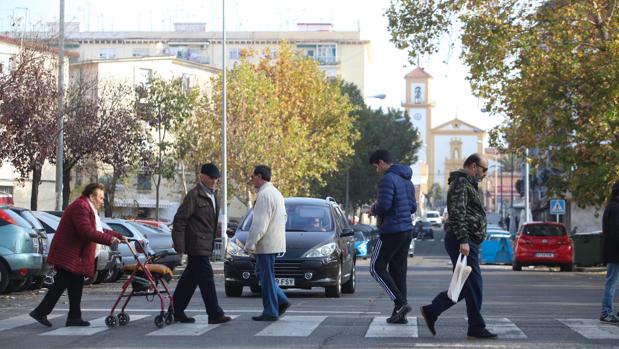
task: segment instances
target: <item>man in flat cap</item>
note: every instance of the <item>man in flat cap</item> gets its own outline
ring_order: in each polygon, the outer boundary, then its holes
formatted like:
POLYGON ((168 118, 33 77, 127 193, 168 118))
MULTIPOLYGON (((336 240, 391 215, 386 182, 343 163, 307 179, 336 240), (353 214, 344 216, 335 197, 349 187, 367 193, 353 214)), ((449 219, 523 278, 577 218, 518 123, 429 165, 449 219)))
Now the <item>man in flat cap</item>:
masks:
POLYGON ((196 318, 188 317, 184 312, 192 297, 196 287, 199 287, 208 317, 208 324, 217 324, 230 321, 230 317, 225 315, 218 303, 214 281, 214 273, 209 260, 213 250, 217 227, 219 207, 216 196, 216 187, 220 174, 217 166, 212 163, 208 163, 201 166, 200 180, 196 186, 187 193, 173 220, 172 238, 176 252, 187 254, 187 265, 178 283, 173 296, 175 320, 182 323, 194 323, 196 318))

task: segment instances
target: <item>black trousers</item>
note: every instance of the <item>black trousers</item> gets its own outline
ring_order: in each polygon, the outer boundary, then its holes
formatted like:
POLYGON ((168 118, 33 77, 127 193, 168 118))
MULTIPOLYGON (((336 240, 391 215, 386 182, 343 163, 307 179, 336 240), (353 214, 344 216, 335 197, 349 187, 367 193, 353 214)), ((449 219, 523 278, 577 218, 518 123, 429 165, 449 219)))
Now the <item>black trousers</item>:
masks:
POLYGON ((191 299, 197 287, 199 287, 206 310, 209 318, 215 318, 224 315, 224 311, 219 307, 214 280, 214 273, 208 256, 187 256, 187 265, 179 280, 173 295, 174 308, 176 314, 183 314, 191 299))
POLYGON ((55 276, 54 283, 48 291, 39 305, 34 311, 39 314, 46 316, 51 313, 64 291, 67 290, 69 302, 69 310, 68 319, 73 320, 81 319, 81 302, 84 278, 82 275, 77 275, 63 269, 56 268, 57 272, 55 276))
POLYGON ((370 272, 372 276, 384 289, 387 294, 397 307, 407 304, 406 276, 407 274, 407 261, 409 246, 412 239, 412 232, 387 233, 381 234, 374 248, 371 259, 370 272))
MULTIPOLYGON (((484 329, 486 325, 481 312, 483 296, 483 281, 479 264, 479 244, 473 242, 469 242, 470 251, 467 260, 467 265, 471 267, 472 271, 465 283, 458 300, 465 299, 468 321, 468 333, 478 333, 484 329)), ((430 312, 437 317, 455 304, 447 295, 446 291, 438 294, 434 299, 429 307, 430 312)), ((447 231, 445 235, 445 248, 452 261, 452 268, 455 268, 459 254, 460 245, 455 236, 452 232, 447 231)))

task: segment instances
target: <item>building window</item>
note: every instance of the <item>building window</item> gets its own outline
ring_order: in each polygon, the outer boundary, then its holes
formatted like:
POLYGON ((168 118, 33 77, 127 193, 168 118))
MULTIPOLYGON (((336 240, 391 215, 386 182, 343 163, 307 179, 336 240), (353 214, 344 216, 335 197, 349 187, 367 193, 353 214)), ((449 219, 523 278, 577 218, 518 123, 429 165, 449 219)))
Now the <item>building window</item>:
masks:
POLYGON ((239 60, 241 55, 241 49, 239 48, 232 48, 230 49, 229 50, 229 57, 227 57, 231 60, 239 60))
POLYGON ((150 173, 144 172, 139 172, 137 176, 137 190, 144 191, 150 191, 152 186, 151 175, 150 173))
POLYGON ((149 56, 149 49, 147 48, 134 48, 132 51, 132 56, 135 57, 145 57, 149 56))
POLYGON ((194 87, 195 85, 195 76, 191 74, 183 74, 182 77, 182 87, 184 92, 188 91, 194 87))
POLYGON ((336 64, 337 52, 337 44, 326 44, 322 45, 314 44, 302 44, 297 46, 297 48, 304 52, 305 56, 315 59, 319 64, 324 65, 332 65, 336 64))
POLYGON ((3 193, 13 195, 14 193, 14 187, 12 186, 0 186, 0 193, 3 193))
POLYGON ((116 57, 116 49, 112 48, 104 48, 99 51, 99 58, 102 59, 115 59, 116 57))

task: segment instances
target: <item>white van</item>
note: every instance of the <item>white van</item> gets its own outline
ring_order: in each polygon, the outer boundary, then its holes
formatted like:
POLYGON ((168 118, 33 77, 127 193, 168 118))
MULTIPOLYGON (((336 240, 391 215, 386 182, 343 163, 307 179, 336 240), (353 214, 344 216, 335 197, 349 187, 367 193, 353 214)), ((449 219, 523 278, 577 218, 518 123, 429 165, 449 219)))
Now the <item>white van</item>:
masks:
POLYGON ((442 218, 439 212, 440 211, 427 211, 425 216, 425 220, 431 223, 432 226, 439 226, 439 228, 442 224, 442 218))

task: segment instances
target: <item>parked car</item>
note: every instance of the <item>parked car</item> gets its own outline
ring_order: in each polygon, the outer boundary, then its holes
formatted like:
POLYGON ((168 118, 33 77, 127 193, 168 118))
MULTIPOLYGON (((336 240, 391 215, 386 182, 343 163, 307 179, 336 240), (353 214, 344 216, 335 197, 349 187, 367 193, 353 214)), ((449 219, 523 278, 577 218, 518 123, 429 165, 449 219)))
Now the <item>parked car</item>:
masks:
POLYGON ((355 238, 355 245, 356 253, 357 257, 362 257, 363 259, 367 259, 368 255, 368 249, 367 247, 369 240, 364 234, 363 232, 359 230, 355 230, 354 234, 355 238))
POLYGON ((11 205, 13 205, 14 204, 12 195, 4 192, 0 192, 0 206, 11 205))
POLYGON ((370 255, 372 254, 374 247, 379 236, 379 233, 377 227, 368 224, 364 224, 358 223, 360 224, 355 224, 350 226, 353 230, 362 232, 368 241, 367 246, 367 254, 370 255))
MULTIPOLYGON (((136 228, 131 225, 129 225, 127 221, 122 219, 103 218, 103 222, 107 223, 110 228, 111 229, 127 237, 128 238, 142 241, 146 251, 151 255, 155 253, 150 246, 149 240, 136 228)), ((128 246, 124 243, 118 245, 118 250, 121 256, 122 263, 123 265, 134 264, 135 260, 128 246)), ((145 253, 139 253, 138 256, 141 262, 145 262, 147 257, 145 253)), ((131 241, 130 243, 135 250, 135 242, 131 241)))
POLYGON ((181 264, 181 255, 177 254, 174 248, 171 232, 167 233, 137 222, 138 221, 127 221, 128 224, 138 229, 143 236, 149 241, 150 247, 155 253, 167 250, 168 254, 158 259, 156 263, 168 266, 172 270, 181 264))
POLYGON ((143 219, 136 219, 134 220, 129 220, 131 221, 139 223, 156 229, 162 232, 166 233, 171 234, 171 230, 167 223, 160 221, 151 220, 143 219))
MULTIPOLYGON (((286 198, 285 202, 287 214, 286 231, 286 252, 277 258, 275 262, 276 282, 283 288, 295 288, 310 289, 314 287, 324 287, 326 297, 340 297, 341 293, 354 293, 356 285, 356 260, 354 244, 354 231, 349 225, 339 205, 333 199, 299 198, 286 198), (313 225, 317 219, 319 224, 313 225)), ((232 238, 228 242, 224 261, 225 291, 227 296, 234 297, 242 296, 243 287, 248 286, 254 293, 260 290, 255 274, 255 261, 253 257, 246 254, 243 249, 253 218, 253 211, 250 210, 232 238)))
POLYGON ((41 274, 43 265, 43 256, 39 252, 39 236, 31 224, 14 211, 10 210, 6 205, 0 208, 0 294, 9 291, 23 284, 25 279, 32 277, 36 277, 41 274))
POLYGON ((488 228, 484 241, 482 241, 480 255, 480 260, 481 264, 511 264, 513 256, 510 233, 504 230, 499 229, 493 230, 488 228))
MULTIPOLYGON (((122 274, 122 265, 119 258, 120 254, 115 247, 97 244, 95 264, 96 269, 94 277, 84 277, 84 284, 107 282, 112 282, 117 280, 122 274)), ((48 250, 52 242, 59 224, 61 218, 48 212, 34 211, 32 213, 41 223, 45 229, 48 237, 48 250)), ((43 282, 43 286, 48 287, 54 283, 55 270, 51 269, 46 271, 45 278, 43 282)), ((102 222, 103 229, 112 229, 102 222)))
POLYGON ((573 268, 573 249, 571 240, 564 225, 560 223, 548 222, 532 222, 523 224, 519 231, 517 232, 514 243, 514 255, 512 263, 512 269, 519 272, 523 266, 531 265, 560 266, 562 271, 571 271, 573 268))
POLYGON ((442 221, 442 217, 439 212, 440 211, 427 211, 424 220, 428 222, 433 226, 441 226, 443 222, 442 221))
POLYGON ((416 225, 413 228, 413 237, 419 240, 434 239, 434 232, 430 223, 431 222, 425 221, 418 221, 416 225))
POLYGON ((51 265, 47 264, 48 244, 48 238, 45 229, 38 219, 35 217, 29 209, 10 206, 10 209, 18 214, 23 218, 30 223, 33 228, 37 232, 39 241, 39 247, 38 251, 43 257, 43 264, 41 274, 37 276, 31 276, 25 279, 23 283, 15 287, 14 291, 21 291, 30 288, 37 289, 42 287, 46 274, 50 272, 53 268, 51 265))

